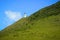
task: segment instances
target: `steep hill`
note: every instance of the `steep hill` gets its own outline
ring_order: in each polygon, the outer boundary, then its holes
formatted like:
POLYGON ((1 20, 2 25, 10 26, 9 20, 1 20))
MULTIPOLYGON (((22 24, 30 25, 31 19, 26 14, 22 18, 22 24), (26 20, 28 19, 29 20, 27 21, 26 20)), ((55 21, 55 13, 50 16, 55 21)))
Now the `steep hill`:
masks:
POLYGON ((6 28, 0 32, 0 40, 60 40, 60 1, 50 6, 44 8, 36 12, 30 16, 29 17, 20 19, 20 20, 6 28))

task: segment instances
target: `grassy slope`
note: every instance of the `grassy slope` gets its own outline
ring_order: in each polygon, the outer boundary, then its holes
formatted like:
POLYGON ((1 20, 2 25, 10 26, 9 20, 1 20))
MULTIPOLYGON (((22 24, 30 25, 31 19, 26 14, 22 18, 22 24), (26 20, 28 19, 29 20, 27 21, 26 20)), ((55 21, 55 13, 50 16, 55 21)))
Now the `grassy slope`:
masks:
POLYGON ((57 3, 45 8, 44 8, 33 14, 29 17, 25 18, 23 18, 17 22, 10 26, 0 32, 0 40, 60 40, 60 2, 57 2, 57 3))

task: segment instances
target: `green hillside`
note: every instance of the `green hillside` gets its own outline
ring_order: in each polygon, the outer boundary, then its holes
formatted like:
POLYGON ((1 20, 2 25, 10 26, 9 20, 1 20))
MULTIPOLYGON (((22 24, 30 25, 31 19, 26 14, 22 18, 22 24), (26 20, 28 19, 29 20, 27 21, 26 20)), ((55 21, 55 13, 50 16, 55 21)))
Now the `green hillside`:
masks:
POLYGON ((34 13, 30 16, 25 18, 20 19, 20 20, 13 24, 1 31, 0 32, 0 40, 60 40, 60 1, 52 5, 39 10, 40 11, 38 11, 34 13))

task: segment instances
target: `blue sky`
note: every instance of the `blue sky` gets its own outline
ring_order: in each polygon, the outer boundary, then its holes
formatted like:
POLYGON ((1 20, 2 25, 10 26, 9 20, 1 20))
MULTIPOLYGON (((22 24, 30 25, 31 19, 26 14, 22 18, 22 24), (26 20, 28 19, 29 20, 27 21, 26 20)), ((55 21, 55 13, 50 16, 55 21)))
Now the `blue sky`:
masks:
POLYGON ((2 30, 8 26, 12 24, 21 18, 22 18, 24 13, 26 13, 28 16, 37 11, 40 9, 53 4, 57 2, 59 0, 0 0, 0 30, 2 30))

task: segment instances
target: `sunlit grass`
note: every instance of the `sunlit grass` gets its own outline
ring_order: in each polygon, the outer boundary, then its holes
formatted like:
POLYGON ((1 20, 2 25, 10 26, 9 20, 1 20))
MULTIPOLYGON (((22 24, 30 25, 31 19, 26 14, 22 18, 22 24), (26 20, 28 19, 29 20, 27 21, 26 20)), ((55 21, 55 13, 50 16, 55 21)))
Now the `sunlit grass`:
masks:
POLYGON ((26 18, 23 18, 12 25, 8 27, 0 32, 0 40, 60 40, 60 2, 57 3, 51 6, 44 8, 37 12, 26 18))

